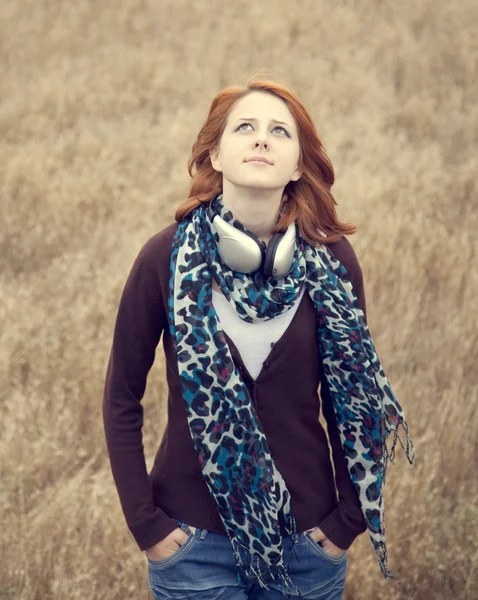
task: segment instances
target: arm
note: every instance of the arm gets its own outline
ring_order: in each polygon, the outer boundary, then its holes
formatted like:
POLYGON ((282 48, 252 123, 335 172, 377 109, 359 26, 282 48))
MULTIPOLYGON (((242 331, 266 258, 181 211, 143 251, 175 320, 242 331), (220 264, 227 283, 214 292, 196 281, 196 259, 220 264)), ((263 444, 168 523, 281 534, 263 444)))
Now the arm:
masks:
MULTIPOLYGON (((349 474, 343 450, 332 401, 325 376, 322 372, 320 392, 324 417, 327 423, 327 429, 334 465, 336 486, 338 491, 339 501, 333 512, 328 515, 318 525, 325 535, 338 547, 345 550, 351 546, 355 538, 366 530, 366 526, 358 496, 349 474)), ((346 268, 359 304, 364 313, 365 320, 367 321, 365 296, 362 271, 350 244, 346 259, 344 255, 343 263, 346 268)))
POLYGON ((127 524, 140 549, 145 550, 164 538, 177 528, 177 523, 169 518, 162 510, 154 505, 150 480, 147 472, 142 440, 143 408, 141 402, 146 388, 147 376, 154 362, 155 352, 166 322, 166 313, 161 299, 158 276, 150 266, 142 250, 136 258, 125 285, 119 305, 114 332, 113 342, 106 373, 103 401, 103 417, 106 440, 113 477, 127 524))

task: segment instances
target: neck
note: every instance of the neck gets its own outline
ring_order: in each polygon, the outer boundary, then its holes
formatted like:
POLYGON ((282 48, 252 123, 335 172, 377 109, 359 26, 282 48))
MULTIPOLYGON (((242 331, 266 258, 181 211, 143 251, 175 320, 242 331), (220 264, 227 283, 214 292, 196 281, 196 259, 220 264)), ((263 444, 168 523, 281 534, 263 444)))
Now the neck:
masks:
POLYGON ((223 190, 223 195, 222 202, 247 229, 267 244, 273 234, 271 233, 277 222, 280 210, 282 197, 282 191, 274 190, 264 190, 266 193, 255 196, 248 194, 242 194, 236 191, 228 194, 223 190))

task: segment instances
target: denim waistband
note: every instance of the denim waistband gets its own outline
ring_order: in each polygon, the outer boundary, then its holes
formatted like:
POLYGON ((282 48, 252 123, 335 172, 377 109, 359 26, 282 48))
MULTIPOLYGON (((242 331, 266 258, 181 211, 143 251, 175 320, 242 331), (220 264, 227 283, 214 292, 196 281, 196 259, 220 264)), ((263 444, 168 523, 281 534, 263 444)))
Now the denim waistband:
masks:
POLYGON ((180 520, 176 519, 177 524, 178 522, 179 527, 185 531, 190 530, 193 535, 196 535, 197 529, 196 527, 188 524, 180 520))
MULTIPOLYGON (((183 530, 187 531, 188 528, 191 531, 193 535, 197 535, 196 534, 198 528, 195 527, 191 525, 185 523, 179 520, 176 520, 179 525, 183 530)), ((302 535, 306 536, 309 533, 316 529, 316 526, 313 527, 302 532, 302 535)))

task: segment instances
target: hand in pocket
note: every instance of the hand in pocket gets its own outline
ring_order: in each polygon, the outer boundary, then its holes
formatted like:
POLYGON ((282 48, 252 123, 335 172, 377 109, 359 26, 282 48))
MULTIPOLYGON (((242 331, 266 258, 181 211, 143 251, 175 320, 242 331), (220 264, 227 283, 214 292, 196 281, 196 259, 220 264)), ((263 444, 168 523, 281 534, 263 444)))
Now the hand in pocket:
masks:
POLYGON ((188 538, 188 534, 178 527, 174 530, 165 538, 156 544, 145 550, 146 555, 152 560, 157 561, 165 560, 179 550, 180 547, 185 543, 188 538))
POLYGON ((310 534, 313 540, 320 544, 322 546, 323 550, 334 556, 339 556, 346 551, 335 545, 332 541, 328 539, 319 527, 316 527, 310 534))

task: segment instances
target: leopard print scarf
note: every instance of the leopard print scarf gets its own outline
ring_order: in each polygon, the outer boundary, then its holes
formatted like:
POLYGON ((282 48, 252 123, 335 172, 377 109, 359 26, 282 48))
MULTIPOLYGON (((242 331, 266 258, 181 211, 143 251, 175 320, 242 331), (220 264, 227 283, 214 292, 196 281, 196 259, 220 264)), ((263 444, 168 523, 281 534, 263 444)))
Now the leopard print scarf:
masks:
MULTIPOLYGON (((272 459, 264 431, 241 375, 234 363, 212 301, 212 277, 240 317, 247 322, 267 320, 288 310, 297 299, 303 284, 313 300, 317 313, 317 336, 322 361, 351 478, 358 495, 369 534, 385 578, 394 577, 388 570, 383 521, 384 513, 382 493, 388 459, 393 460, 397 437, 411 464, 414 454, 403 412, 393 393, 379 361, 365 320, 344 267, 324 245, 312 247, 298 236, 295 257, 290 273, 283 279, 266 278, 260 270, 250 275, 232 271, 221 262, 217 249, 218 237, 204 203, 179 224, 173 240, 170 267, 170 290, 168 312, 170 331, 176 347, 179 372, 191 435, 204 478, 215 501, 234 550, 238 568, 242 568, 238 544, 251 554, 251 570, 266 589, 259 568, 263 560, 273 578, 279 577, 284 596, 293 584, 284 565, 280 525, 291 535, 297 535, 295 521, 291 513, 291 499, 284 480, 272 459), (397 433, 400 424, 406 433, 406 449, 397 433), (393 439, 391 450, 387 449, 386 440, 392 431, 393 439)), ((244 227, 221 202, 221 194, 214 201, 222 218, 244 231, 244 227)))

